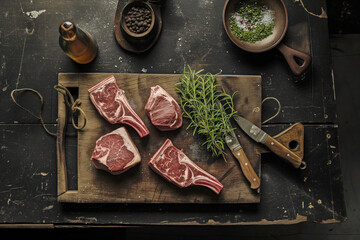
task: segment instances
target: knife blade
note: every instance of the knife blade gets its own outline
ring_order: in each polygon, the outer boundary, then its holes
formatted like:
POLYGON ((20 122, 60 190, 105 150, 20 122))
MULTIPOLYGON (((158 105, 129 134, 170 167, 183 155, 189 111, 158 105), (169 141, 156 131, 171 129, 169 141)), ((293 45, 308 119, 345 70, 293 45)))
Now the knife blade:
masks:
MULTIPOLYGON (((260 180, 256 173, 252 167, 245 153, 236 136, 235 132, 232 129, 225 137, 225 141, 232 153, 239 163, 242 171, 247 180, 249 181, 251 190, 252 189, 258 189, 260 186, 260 180)), ((230 122, 229 121, 229 126, 233 129, 230 122)))
POLYGON ((301 164, 302 160, 302 159, 289 149, 280 143, 269 135, 254 124, 246 119, 240 116, 237 115, 233 117, 234 119, 242 130, 251 138, 255 141, 263 144, 268 147, 271 151, 280 157, 286 160, 296 168, 299 168, 301 164))

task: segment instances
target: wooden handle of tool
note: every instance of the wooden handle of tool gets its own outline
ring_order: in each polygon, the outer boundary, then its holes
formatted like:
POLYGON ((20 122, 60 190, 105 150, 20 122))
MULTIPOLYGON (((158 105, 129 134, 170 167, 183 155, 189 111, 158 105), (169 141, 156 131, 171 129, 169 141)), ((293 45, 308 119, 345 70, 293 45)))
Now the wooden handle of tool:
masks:
POLYGON ((290 68, 295 75, 299 75, 301 74, 307 69, 311 62, 311 56, 303 52, 293 49, 282 43, 280 43, 277 48, 282 53, 286 60, 290 68), (303 62, 300 66, 297 61, 296 63, 295 56, 303 61, 303 62))
POLYGON ((260 180, 259 178, 252 167, 243 149, 241 149, 233 154, 235 156, 239 163, 243 173, 246 178, 250 183, 250 188, 252 189, 256 189, 260 187, 260 180))
POLYGON ((264 144, 274 153, 280 157, 286 160, 290 163, 296 168, 299 168, 301 164, 302 160, 302 159, 293 152, 280 143, 276 140, 270 136, 269 135, 264 144))

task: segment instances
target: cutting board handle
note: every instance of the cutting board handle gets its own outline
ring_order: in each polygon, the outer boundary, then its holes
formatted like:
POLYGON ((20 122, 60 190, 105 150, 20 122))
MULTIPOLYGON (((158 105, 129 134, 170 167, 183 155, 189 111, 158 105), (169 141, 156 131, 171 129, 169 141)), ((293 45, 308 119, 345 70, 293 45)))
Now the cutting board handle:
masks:
POLYGON ((59 98, 58 105, 59 111, 63 112, 63 114, 58 114, 57 123, 58 127, 57 128, 57 138, 56 142, 57 152, 57 165, 58 173, 57 188, 58 196, 62 195, 64 193, 68 190, 67 171, 66 161, 65 154, 65 142, 66 132, 68 113, 66 105, 65 97, 62 93, 58 92, 58 100, 59 98))

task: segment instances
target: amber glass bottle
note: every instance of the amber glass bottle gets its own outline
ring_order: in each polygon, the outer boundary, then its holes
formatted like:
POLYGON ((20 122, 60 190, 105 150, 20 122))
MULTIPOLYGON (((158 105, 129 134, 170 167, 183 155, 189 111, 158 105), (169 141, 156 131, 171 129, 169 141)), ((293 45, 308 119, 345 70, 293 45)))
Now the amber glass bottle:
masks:
POLYGON ((69 57, 76 62, 82 64, 86 64, 92 61, 96 57, 98 48, 96 41, 89 33, 77 27, 72 22, 66 21, 60 25, 59 30, 60 34, 59 38, 59 42, 60 46, 65 53, 69 57))

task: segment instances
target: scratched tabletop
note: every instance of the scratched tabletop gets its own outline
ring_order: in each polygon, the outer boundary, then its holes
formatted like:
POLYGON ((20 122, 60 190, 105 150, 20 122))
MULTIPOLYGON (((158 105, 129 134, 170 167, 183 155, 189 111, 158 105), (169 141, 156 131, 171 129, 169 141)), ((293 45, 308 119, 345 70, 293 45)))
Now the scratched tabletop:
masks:
MULTIPOLYGON (((289 16, 289 28, 284 40, 289 46, 309 52, 312 56, 312 63, 305 75, 294 77, 284 59, 276 49, 260 54, 247 53, 236 47, 227 37, 222 24, 222 10, 226 0, 166 0, 162 2, 163 29, 155 46, 145 53, 138 55, 127 52, 117 44, 113 31, 113 23, 117 0, 55 1, 2 0, 0 17, 0 170, 0 226, 30 226, 53 227, 59 225, 83 224, 90 225, 191 225, 290 224, 308 221, 324 223, 342 222, 346 217, 338 140, 338 130, 335 106, 336 102, 329 47, 328 25, 325 0, 285 0, 289 16), (21 88, 32 88, 40 92, 44 99, 43 115, 44 121, 49 130, 55 132, 57 127, 57 93, 53 88, 58 79, 58 73, 94 73, 101 72, 174 74, 182 73, 186 64, 213 74, 262 75, 262 98, 275 97, 281 102, 281 110, 278 116, 263 125, 263 129, 274 136, 297 121, 305 125, 305 141, 304 158, 308 167, 302 171, 293 168, 271 153, 263 154, 261 172, 262 187, 260 204, 201 204, 86 204, 58 203, 57 198, 57 180, 56 139, 46 133, 37 119, 15 105, 10 98, 10 91, 21 88), (79 65, 71 61, 61 50, 58 43, 58 27, 63 20, 70 20, 93 35, 99 44, 98 57, 89 65, 79 65)), ((34 93, 19 94, 19 102, 39 115, 40 101, 34 93)), ((77 137, 68 137, 66 141, 67 159, 77 159, 77 137)), ((277 103, 267 100, 262 107, 263 121, 277 112, 277 103)), ((69 189, 77 189, 76 168, 76 161, 69 161, 69 189)), ((70 124, 68 132, 75 132, 70 124)))

